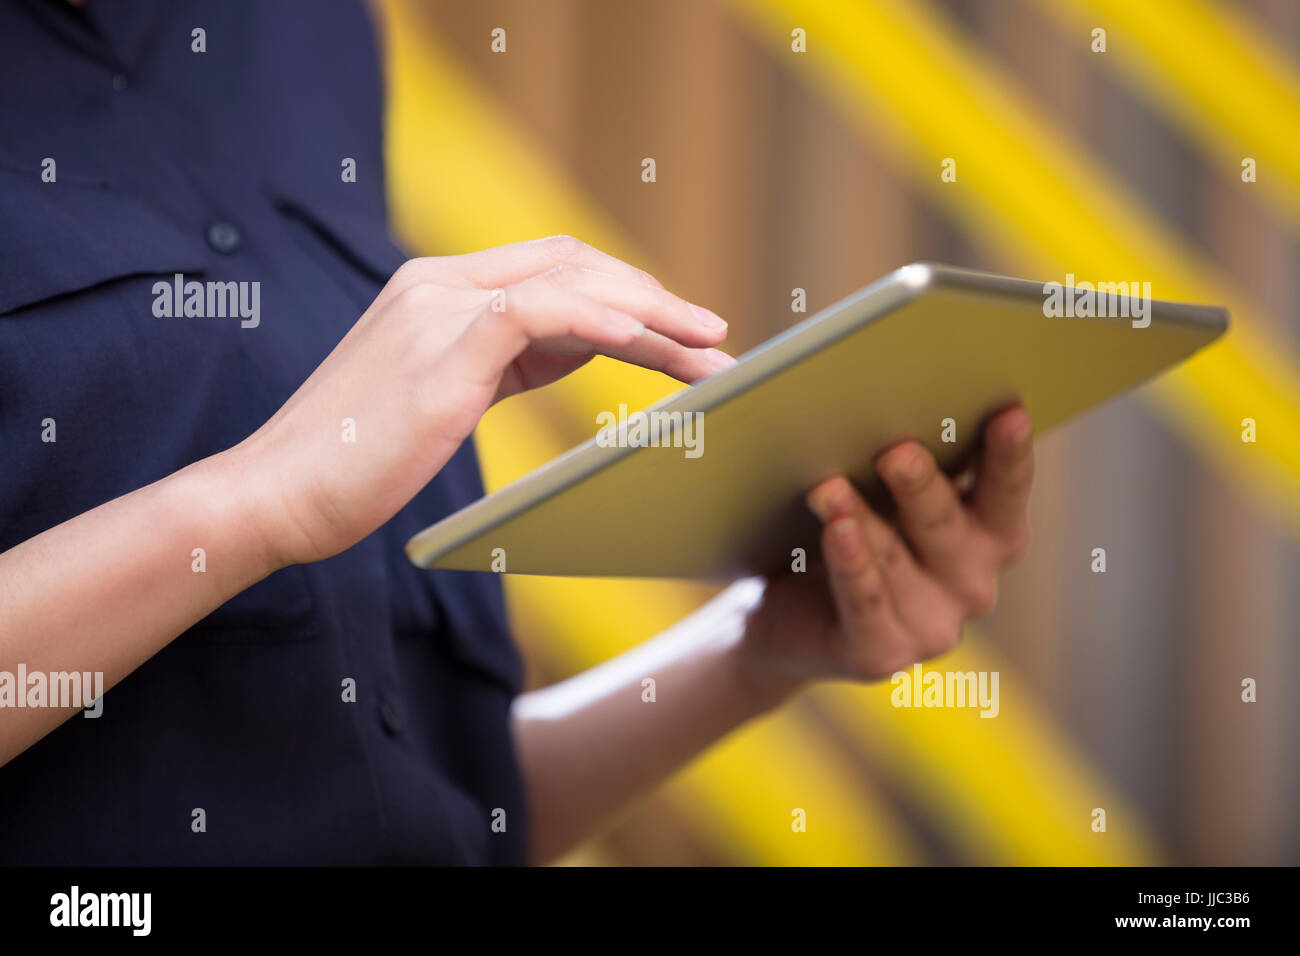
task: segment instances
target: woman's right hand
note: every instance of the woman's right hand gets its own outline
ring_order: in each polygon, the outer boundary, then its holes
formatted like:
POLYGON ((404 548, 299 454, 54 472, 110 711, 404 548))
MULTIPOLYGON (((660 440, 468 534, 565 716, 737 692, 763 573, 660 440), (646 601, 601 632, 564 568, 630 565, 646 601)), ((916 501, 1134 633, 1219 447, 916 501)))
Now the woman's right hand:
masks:
POLYGON ((598 353, 660 371, 689 383, 735 362, 714 347, 726 336, 726 324, 714 314, 668 293, 653 277, 568 236, 515 244, 461 256, 414 259, 404 263, 336 348, 265 425, 223 456, 260 532, 271 567, 321 560, 350 547, 383 524, 428 483, 457 450, 493 402, 565 376, 598 353))

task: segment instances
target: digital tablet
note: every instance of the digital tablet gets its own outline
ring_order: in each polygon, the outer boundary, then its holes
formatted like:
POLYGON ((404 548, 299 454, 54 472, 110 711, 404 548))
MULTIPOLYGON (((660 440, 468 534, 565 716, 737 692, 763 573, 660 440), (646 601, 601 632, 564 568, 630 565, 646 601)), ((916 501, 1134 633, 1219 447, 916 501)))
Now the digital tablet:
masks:
POLYGON ((795 548, 813 558, 819 549, 819 526, 802 501, 807 491, 826 478, 845 473, 879 506, 889 505, 871 465, 880 451, 908 437, 924 444, 950 475, 973 459, 986 418, 1019 399, 1041 433, 1179 363, 1225 332, 1226 309, 1151 300, 1139 283, 1034 282, 923 262, 903 267, 743 355, 738 363, 639 412, 620 407, 614 394, 592 440, 419 533, 406 544, 407 557, 421 567, 548 575, 692 578, 723 580, 790 567, 795 548))

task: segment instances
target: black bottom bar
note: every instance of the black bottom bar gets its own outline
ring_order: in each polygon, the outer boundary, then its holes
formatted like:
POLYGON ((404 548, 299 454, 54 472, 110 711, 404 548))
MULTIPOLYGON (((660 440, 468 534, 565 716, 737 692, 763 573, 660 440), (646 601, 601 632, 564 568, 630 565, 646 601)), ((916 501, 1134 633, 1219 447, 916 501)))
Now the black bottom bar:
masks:
POLYGON ((922 944, 946 940, 974 943, 1131 937, 1138 942, 1208 940, 1230 945, 1260 930, 1278 932, 1291 923, 1296 873, 1291 869, 1024 869, 1010 868, 894 869, 571 869, 491 870, 391 869, 194 869, 38 869, 1 871, 0 919, 6 943, 32 937, 88 943, 141 940, 323 943, 334 946, 350 939, 380 943, 408 937, 426 944, 542 939, 617 946, 647 939, 688 943, 703 939, 828 942, 828 932, 847 933, 869 949, 890 938, 922 944))

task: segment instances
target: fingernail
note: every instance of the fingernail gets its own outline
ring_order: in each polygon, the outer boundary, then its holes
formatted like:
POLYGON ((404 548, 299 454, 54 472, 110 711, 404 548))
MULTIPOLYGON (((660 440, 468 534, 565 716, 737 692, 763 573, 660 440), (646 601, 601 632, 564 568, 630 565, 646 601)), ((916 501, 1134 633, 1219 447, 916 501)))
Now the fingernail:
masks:
POLYGON ((689 304, 692 314, 698 323, 708 329, 719 332, 724 331, 728 328, 728 324, 720 317, 709 310, 693 304, 689 304))
POLYGON ((848 517, 837 520, 831 527, 831 539, 834 552, 840 559, 851 559, 856 555, 861 545, 861 537, 857 522, 853 519, 848 517))
POLYGON ((706 358, 710 365, 720 370, 729 368, 737 363, 737 359, 730 355, 718 349, 707 349, 706 358))
POLYGON ((1026 416, 1021 421, 1013 430, 1012 434, 1013 442, 1018 446, 1023 446, 1029 443, 1031 439, 1033 431, 1033 424, 1031 419, 1026 416))
POLYGON ((807 496, 806 502, 809 508, 823 524, 829 518, 832 512, 831 502, 828 493, 819 487, 807 496))
POLYGON ((893 475, 896 482, 911 483, 920 479, 924 469, 924 458, 921 453, 914 451, 894 464, 893 475))
POLYGON ((843 482, 838 480, 832 480, 816 487, 807 499, 808 506, 823 523, 827 522, 838 512, 847 510, 848 506, 844 500, 845 496, 845 490, 843 482))
POLYGON ((621 331, 626 331, 638 336, 645 331, 645 325, 629 314, 615 309, 608 309, 611 324, 621 331))

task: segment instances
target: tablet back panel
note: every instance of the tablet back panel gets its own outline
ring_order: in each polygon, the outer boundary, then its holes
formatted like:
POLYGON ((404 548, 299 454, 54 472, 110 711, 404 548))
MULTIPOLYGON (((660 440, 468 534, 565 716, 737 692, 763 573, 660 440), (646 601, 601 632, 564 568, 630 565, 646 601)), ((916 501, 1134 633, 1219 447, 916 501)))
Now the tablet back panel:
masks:
MULTIPOLYGON (((743 356, 739 363, 650 407, 664 425, 655 448, 629 426, 617 431, 623 440, 643 447, 601 446, 595 439, 415 536, 407 545, 409 559, 424 567, 492 571, 495 552, 510 573, 591 576, 729 578, 790 567, 792 549, 802 547, 811 559, 819 549, 819 529, 801 500, 808 489, 834 474, 848 474, 881 508, 889 505, 870 466, 879 451, 909 436, 923 442, 950 474, 972 460, 983 420, 1017 398, 1025 403, 1040 433, 1183 360, 1224 332, 1228 317, 1223 309, 1153 301, 1147 328, 1134 327, 1131 317, 1085 318, 1045 315, 1045 285, 927 263, 902 268, 743 356), (702 413, 702 430, 689 431, 673 413, 702 413), (955 443, 940 441, 945 418, 955 423, 955 443), (694 439, 698 455, 683 447, 694 439)), ((1109 299, 1111 313, 1131 303, 1109 299)))

